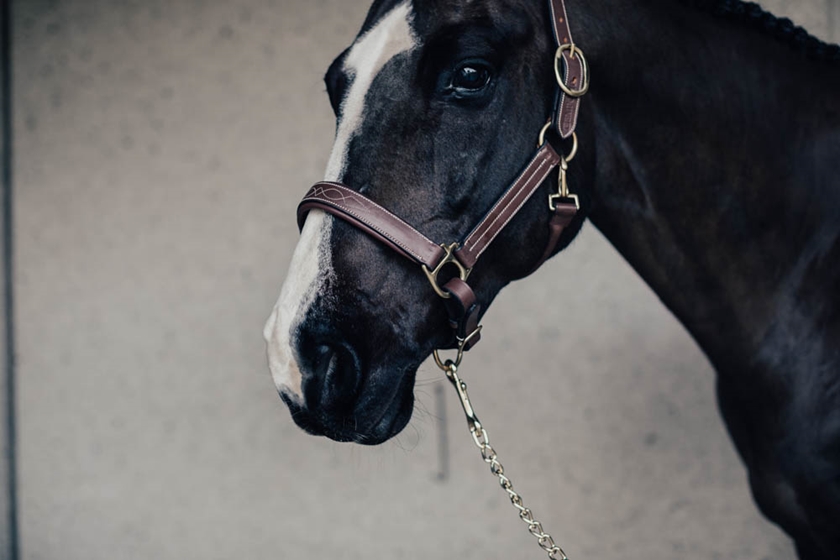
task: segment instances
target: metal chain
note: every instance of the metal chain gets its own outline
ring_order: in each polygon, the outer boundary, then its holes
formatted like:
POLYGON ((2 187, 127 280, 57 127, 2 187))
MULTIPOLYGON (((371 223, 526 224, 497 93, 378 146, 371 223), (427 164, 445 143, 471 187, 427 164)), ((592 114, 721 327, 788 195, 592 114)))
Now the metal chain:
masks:
POLYGON ((512 482, 509 477, 505 475, 505 469, 499 460, 496 452, 490 444, 488 432, 483 428, 472 407, 467 391, 466 383, 461 380, 457 373, 458 365, 450 359, 442 364, 438 364, 455 387, 457 391, 464 410, 473 440, 479 450, 484 461, 489 464, 491 473, 497 477, 501 486, 507 493, 511 503, 519 512, 520 519, 528 525, 528 530, 537 540, 539 545, 547 554, 551 560, 568 560, 566 554, 555 542, 551 535, 544 531, 542 525, 534 516, 531 510, 525 506, 522 498, 514 489, 512 482))

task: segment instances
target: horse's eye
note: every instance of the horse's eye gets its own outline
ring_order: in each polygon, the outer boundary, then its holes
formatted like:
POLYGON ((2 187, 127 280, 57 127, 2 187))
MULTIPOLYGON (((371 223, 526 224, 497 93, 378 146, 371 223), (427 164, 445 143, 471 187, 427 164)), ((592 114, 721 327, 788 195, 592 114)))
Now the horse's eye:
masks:
POLYGON ((476 63, 469 63, 461 66, 456 69, 452 77, 451 87, 457 90, 468 91, 476 91, 482 89, 489 83, 491 76, 490 68, 476 63))

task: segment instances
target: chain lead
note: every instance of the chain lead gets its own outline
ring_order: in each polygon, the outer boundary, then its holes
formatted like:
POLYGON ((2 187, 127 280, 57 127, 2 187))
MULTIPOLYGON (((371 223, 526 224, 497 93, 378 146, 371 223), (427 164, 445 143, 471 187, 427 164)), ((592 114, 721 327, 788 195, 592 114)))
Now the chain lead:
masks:
POLYGON ((512 482, 505 473, 505 469, 498 459, 496 452, 490 444, 489 435, 478 419, 472 406, 467 391, 467 385, 457 374, 458 364, 449 359, 444 363, 437 362, 455 388, 466 416, 472 437, 481 454, 484 461, 489 464, 491 473, 497 477, 501 486, 507 493, 511 503, 519 512, 520 519, 528 525, 528 530, 537 540, 539 545, 547 554, 551 560, 568 560, 567 556, 550 535, 544 531, 540 522, 536 520, 530 509, 525 507, 522 497, 514 490, 512 482))

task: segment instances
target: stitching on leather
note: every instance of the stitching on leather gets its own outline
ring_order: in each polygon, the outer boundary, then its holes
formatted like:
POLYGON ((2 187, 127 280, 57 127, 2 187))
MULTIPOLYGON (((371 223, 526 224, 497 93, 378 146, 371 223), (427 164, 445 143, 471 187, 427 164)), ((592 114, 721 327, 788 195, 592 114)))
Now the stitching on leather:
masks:
MULTIPOLYGON (((495 214, 494 218, 488 222, 485 218, 473 232, 478 234, 480 230, 484 230, 472 241, 474 236, 470 235, 464 245, 465 250, 472 254, 474 249, 482 239, 484 239, 499 219, 516 199, 516 196, 526 189, 517 189, 515 195, 509 198, 503 195, 490 210, 487 214, 488 218, 495 214), (497 209, 504 203, 505 207, 497 213, 497 209)), ((546 153, 540 162, 539 166, 531 172, 531 176, 526 179, 527 169, 512 183, 516 186, 522 180, 524 185, 528 185, 535 175, 541 171, 544 166, 548 163, 548 156, 551 154, 546 153)), ((498 231, 502 230, 518 211, 524 203, 524 201, 517 206, 517 210, 505 220, 505 224, 498 231)), ((489 243, 474 254, 477 260, 489 245, 489 243)), ((511 193, 512 188, 506 192, 511 193)))
MULTIPOLYGON (((517 195, 529 189, 523 188, 517 190, 516 195, 507 200, 507 195, 513 189, 509 189, 497 202, 486 215, 489 217, 495 213, 495 217, 490 221, 483 220, 468 238, 465 243, 464 250, 471 254, 478 242, 485 238, 492 228, 507 211, 515 201, 517 195), (479 233, 480 228, 484 230, 472 241, 475 233, 479 233), (504 203, 504 209, 498 212, 495 211, 504 203)), ((519 184, 520 181, 524 181, 524 185, 527 185, 533 181, 535 177, 549 162, 552 158, 550 152, 546 150, 541 159, 537 168, 532 171, 528 177, 528 168, 514 181, 513 185, 519 184)), ((518 212, 531 195, 529 194, 518 204, 516 208, 507 218, 499 231, 501 231, 518 212)), ((479 251, 474 254, 475 259, 479 258, 490 244, 487 244, 479 251)), ((537 186, 542 182, 540 181, 537 186)))
POLYGON ((424 262, 423 258, 410 249, 408 247, 386 231, 364 219, 360 213, 339 203, 332 200, 316 198, 315 200, 329 205, 341 210, 347 214, 353 217, 374 231, 399 247, 408 254, 419 261, 424 262))
MULTIPOLYGON (((476 242, 471 242, 474 236, 484 225, 487 218, 494 213, 499 206, 504 203, 508 193, 512 191, 514 186, 518 184, 528 174, 530 165, 520 173, 520 174, 503 195, 496 202, 487 213, 485 217, 473 230, 468 236, 464 244, 465 250, 469 246, 474 246, 476 242)), ((533 172, 535 173, 546 163, 550 154, 546 151, 541 157, 540 166, 533 172)), ((476 239, 481 239, 482 234, 476 239)))
MULTIPOLYGON (((505 228, 509 222, 518 212, 525 203, 529 200, 533 191, 532 187, 527 189, 520 189, 519 194, 529 190, 531 191, 528 196, 524 196, 523 198, 516 207, 513 212, 508 213, 507 211, 511 204, 515 201, 516 197, 513 197, 510 202, 506 205, 504 212, 500 212, 490 225, 494 225, 504 214, 508 214, 508 218, 503 221, 503 225, 496 230, 499 232, 505 228)), ((538 167, 524 183, 527 185, 532 182, 536 176, 548 162, 547 160, 543 160, 538 167)), ((475 256, 476 259, 480 257, 489 245, 488 242, 475 256)), ((484 238, 491 230, 489 227, 481 236, 479 239, 484 238)), ((536 186, 539 187, 539 181, 536 186)))
POLYGON ((381 227, 367 221, 360 212, 344 205, 340 202, 351 201, 358 203, 364 208, 366 203, 376 208, 399 223, 407 229, 422 237, 420 233, 398 217, 373 201, 339 185, 328 183, 322 183, 311 188, 305 199, 312 199, 329 204, 344 211, 372 229, 390 241, 421 262, 426 262, 422 257, 381 227), (340 196, 338 201, 330 196, 328 189, 337 192, 340 196))

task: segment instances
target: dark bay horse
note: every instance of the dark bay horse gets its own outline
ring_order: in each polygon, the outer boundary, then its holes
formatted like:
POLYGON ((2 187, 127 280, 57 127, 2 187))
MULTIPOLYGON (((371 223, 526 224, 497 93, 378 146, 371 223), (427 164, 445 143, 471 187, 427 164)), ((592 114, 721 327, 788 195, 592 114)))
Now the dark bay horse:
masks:
MULTIPOLYGON (((587 217, 601 230, 695 338, 717 371, 720 410, 748 471, 752 492, 762 512, 791 535, 803 560, 840 559, 840 50, 751 5, 732 0, 568 0, 568 18, 593 74, 591 90, 580 104, 578 156, 569 164, 569 188, 579 197, 580 211, 562 235, 557 251, 568 245, 587 217)), ((555 99, 554 45, 549 26, 549 9, 544 0, 376 0, 356 40, 330 67, 325 80, 338 125, 325 179, 344 183, 396 214, 432 240, 462 240, 526 164, 555 99)), ((452 345, 446 310, 418 268, 349 223, 314 209, 308 216, 278 302, 265 328, 271 373, 296 422, 307 431, 342 441, 377 444, 399 433, 412 415, 415 371, 434 349, 452 345)), ((558 187, 553 175, 523 207, 471 271, 469 282, 484 310, 506 284, 531 272, 548 237, 546 197, 558 187)))

